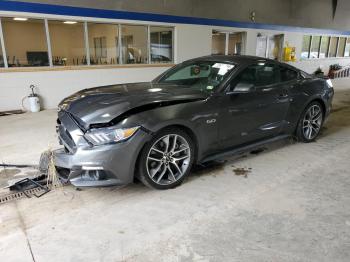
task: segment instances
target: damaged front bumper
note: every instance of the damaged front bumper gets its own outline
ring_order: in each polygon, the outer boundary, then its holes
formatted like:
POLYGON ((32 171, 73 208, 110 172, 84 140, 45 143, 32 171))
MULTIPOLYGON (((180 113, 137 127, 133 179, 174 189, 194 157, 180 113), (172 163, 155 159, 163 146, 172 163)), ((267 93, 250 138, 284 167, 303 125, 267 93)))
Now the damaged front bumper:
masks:
POLYGON ((126 141, 118 143, 98 146, 93 146, 87 142, 83 136, 84 134, 72 117, 68 114, 60 113, 57 130, 60 142, 64 147, 53 152, 55 166, 59 176, 63 181, 68 182, 77 187, 124 185, 133 182, 137 157, 144 143, 148 140, 149 136, 146 132, 140 129, 132 138, 126 141))

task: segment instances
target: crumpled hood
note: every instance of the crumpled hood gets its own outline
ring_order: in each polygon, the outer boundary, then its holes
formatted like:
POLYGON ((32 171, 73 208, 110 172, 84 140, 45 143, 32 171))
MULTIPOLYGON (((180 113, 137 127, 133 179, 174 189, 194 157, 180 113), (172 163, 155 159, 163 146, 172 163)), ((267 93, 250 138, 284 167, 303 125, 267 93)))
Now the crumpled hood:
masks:
POLYGON ((162 102, 168 102, 177 101, 180 103, 188 101, 203 100, 208 97, 208 93, 183 86, 150 83, 146 82, 147 83, 124 84, 99 87, 82 90, 64 99, 59 105, 59 110, 64 110, 83 121, 87 125, 99 123, 106 123, 126 112, 137 107, 162 102))

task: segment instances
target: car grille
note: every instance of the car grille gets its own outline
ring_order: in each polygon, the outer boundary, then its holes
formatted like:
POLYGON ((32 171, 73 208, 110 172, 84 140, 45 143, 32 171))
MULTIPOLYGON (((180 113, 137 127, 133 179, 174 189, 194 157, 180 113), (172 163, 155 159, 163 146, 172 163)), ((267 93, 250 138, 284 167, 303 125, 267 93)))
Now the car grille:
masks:
POLYGON ((76 144, 72 136, 70 131, 74 131, 73 130, 78 128, 74 122, 67 113, 60 113, 58 118, 57 121, 56 131, 58 135, 59 141, 64 147, 66 152, 69 153, 74 153, 76 150, 76 144))

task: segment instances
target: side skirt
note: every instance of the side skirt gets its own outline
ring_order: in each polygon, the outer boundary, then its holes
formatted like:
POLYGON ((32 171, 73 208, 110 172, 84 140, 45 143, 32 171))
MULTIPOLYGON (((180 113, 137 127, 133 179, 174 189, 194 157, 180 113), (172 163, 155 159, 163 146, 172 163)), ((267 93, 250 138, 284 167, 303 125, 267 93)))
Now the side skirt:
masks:
POLYGON ((280 135, 266 140, 264 140, 247 145, 223 152, 218 153, 204 158, 201 162, 202 163, 219 159, 227 157, 232 156, 250 151, 258 147, 271 143, 291 137, 291 135, 280 135))

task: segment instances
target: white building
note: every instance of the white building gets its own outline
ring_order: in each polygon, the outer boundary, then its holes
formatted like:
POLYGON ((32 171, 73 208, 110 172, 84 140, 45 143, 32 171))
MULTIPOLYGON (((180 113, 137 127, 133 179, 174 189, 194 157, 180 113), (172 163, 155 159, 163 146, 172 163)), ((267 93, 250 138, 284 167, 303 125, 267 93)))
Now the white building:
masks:
POLYGON ((0 111, 20 109, 22 98, 28 95, 30 85, 35 85, 37 93, 41 96, 43 108, 55 108, 61 99, 81 89, 96 86, 130 82, 149 81, 175 64, 191 58, 213 54, 235 54, 256 55, 283 60, 283 48, 287 46, 295 47, 296 61, 291 64, 310 73, 320 67, 327 73, 330 64, 349 65, 350 61, 349 53, 350 49, 350 32, 265 24, 250 22, 237 22, 224 20, 139 13, 61 6, 45 5, 34 3, 4 2, 0 6, 0 16, 1 20, 0 33, 0 111))

